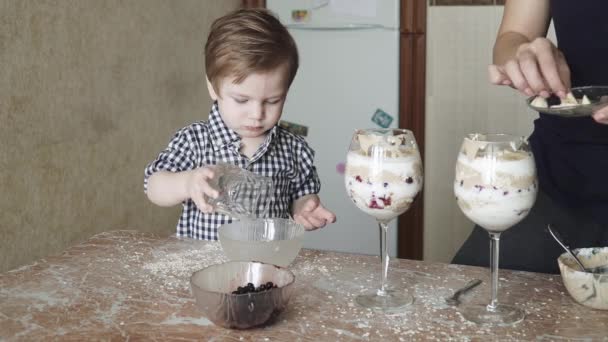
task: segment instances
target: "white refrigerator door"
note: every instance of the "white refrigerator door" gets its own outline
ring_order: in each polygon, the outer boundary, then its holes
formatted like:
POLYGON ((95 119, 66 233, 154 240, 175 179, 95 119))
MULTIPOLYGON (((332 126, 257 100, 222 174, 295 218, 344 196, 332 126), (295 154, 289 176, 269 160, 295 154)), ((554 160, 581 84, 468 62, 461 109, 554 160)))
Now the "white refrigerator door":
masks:
MULTIPOLYGON (((283 119, 308 126, 307 141, 316 152, 315 162, 322 184, 320 197, 325 206, 336 213, 338 222, 323 229, 305 234, 304 246, 309 248, 379 255, 379 230, 374 219, 360 211, 347 196, 340 164, 344 163, 352 134, 356 128, 380 128, 370 119, 378 108, 394 117, 391 127, 398 127, 398 72, 399 54, 398 43, 399 31, 379 28, 368 29, 314 30, 293 28, 289 30, 298 44, 300 55, 300 68, 289 92, 283 114, 283 119)), ((396 219, 390 225, 388 237, 389 253, 395 257, 397 240, 396 219)))
POLYGON ((296 26, 333 28, 354 25, 369 25, 395 29, 399 27, 399 0, 266 0, 267 8, 271 10, 278 15, 284 25, 289 26, 296 26))

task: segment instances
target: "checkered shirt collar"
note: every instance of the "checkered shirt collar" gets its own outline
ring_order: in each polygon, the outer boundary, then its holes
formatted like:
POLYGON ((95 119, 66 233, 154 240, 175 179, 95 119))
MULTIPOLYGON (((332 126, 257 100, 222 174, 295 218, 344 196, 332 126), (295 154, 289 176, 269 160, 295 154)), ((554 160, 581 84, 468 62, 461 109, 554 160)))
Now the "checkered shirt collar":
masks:
POLYGON ((209 124, 211 136, 212 141, 214 146, 221 147, 234 144, 240 142, 241 139, 239 135, 231 129, 227 127, 220 115, 218 105, 216 100, 213 105, 210 112, 209 117, 209 124))
MULTIPOLYGON (((221 148, 227 145, 232 145, 238 148, 241 138, 235 131, 227 127, 220 114, 217 101, 215 101, 211 109, 208 120, 209 124, 212 142, 214 146, 221 148)), ((264 154, 270 145, 277 133, 277 126, 275 125, 269 132, 264 142, 256 153, 252 159, 257 159, 260 155, 264 154)))

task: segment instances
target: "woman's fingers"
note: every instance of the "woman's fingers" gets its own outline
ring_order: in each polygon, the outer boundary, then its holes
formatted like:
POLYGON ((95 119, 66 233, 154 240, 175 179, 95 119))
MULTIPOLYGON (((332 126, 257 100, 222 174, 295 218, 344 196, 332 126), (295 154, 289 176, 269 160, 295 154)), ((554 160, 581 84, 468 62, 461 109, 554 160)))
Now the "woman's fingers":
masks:
POLYGON ((559 76, 565 87, 568 91, 571 87, 571 75, 570 70, 564 55, 562 52, 556 49, 556 51, 555 55, 559 76))
POLYGON ((538 64, 541 69, 543 79, 549 87, 551 91, 561 97, 565 97, 568 90, 561 77, 558 66, 558 62, 556 59, 557 54, 552 50, 542 50, 537 52, 538 64))
POLYGON ((555 46, 552 42, 544 38, 539 38, 528 44, 524 44, 519 47, 515 58, 506 62, 504 65, 491 65, 488 69, 490 83, 498 85, 509 85, 528 96, 539 95, 545 97, 549 97, 552 92, 561 97, 565 97, 570 87, 570 71, 566 61, 563 55, 555 46))
POLYGON ((608 125, 608 105, 596 111, 593 115, 594 120, 599 123, 602 124, 608 125))
POLYGON ((508 77, 511 81, 515 89, 519 90, 522 93, 528 96, 532 96, 535 94, 529 85, 522 72, 520 68, 519 62, 516 60, 509 60, 504 66, 504 70, 508 77))
POLYGON ((508 79, 507 75, 503 73, 497 65, 492 64, 488 66, 488 73, 489 81, 491 84, 498 85, 502 85, 505 81, 509 80, 508 79))
POLYGON ((496 65, 492 64, 488 66, 488 74, 490 84, 499 85, 512 86, 512 82, 500 67, 496 65))
MULTIPOLYGON (((544 78, 540 71, 539 66, 537 62, 537 56, 529 50, 520 52, 519 56, 519 65, 524 78, 534 94, 539 94, 545 98, 550 96, 550 95, 545 86, 544 78)), ((526 94, 532 96, 527 91, 526 94)))

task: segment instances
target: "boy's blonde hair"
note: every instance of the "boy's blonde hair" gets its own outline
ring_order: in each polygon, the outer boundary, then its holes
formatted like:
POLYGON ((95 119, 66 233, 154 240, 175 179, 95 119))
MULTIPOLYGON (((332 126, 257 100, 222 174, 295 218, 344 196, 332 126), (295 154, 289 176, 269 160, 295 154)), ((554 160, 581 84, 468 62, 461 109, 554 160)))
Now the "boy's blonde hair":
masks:
POLYGON ((286 64, 288 72, 286 82, 286 88, 290 86, 297 72, 299 61, 297 48, 294 40, 287 30, 271 12, 265 9, 258 8, 254 9, 242 9, 236 10, 214 21, 205 46, 205 64, 207 77, 219 97, 220 82, 224 77, 235 76, 235 83, 240 83, 253 72, 266 72, 286 64))

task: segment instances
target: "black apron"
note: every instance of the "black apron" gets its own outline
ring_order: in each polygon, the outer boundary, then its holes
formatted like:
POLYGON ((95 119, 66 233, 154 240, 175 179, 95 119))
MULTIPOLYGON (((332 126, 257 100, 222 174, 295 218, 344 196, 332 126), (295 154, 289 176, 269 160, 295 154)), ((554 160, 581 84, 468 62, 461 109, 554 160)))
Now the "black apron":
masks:
MULTIPOLYGON (((568 207, 577 208, 586 208, 599 224, 608 224, 608 125, 597 124, 591 117, 577 118, 564 118, 541 113, 539 118, 533 123, 535 127, 530 139, 537 166, 537 170, 541 189, 554 199, 568 207)), ((591 85, 608 85, 608 21, 605 17, 608 13, 608 1, 600 0, 551 0, 551 13, 557 36, 559 49, 563 52, 570 68, 573 87, 591 85)))
MULTIPOLYGON (((597 124, 592 118, 564 118, 540 113, 530 140, 536 162, 541 190, 534 206, 526 218, 503 233, 501 238, 500 259, 501 268, 551 273, 559 273, 556 258, 564 252, 544 229, 551 222, 569 242, 571 247, 607 246, 608 242, 608 125, 597 124)), ((608 85, 608 21, 604 18, 608 11, 608 0, 551 0, 551 10, 558 39, 558 45, 565 55, 571 70, 573 86, 598 85, 608 85)), ((481 253, 488 246, 488 233, 477 225, 453 259, 452 263, 482 266, 489 266, 489 253, 481 253)))

